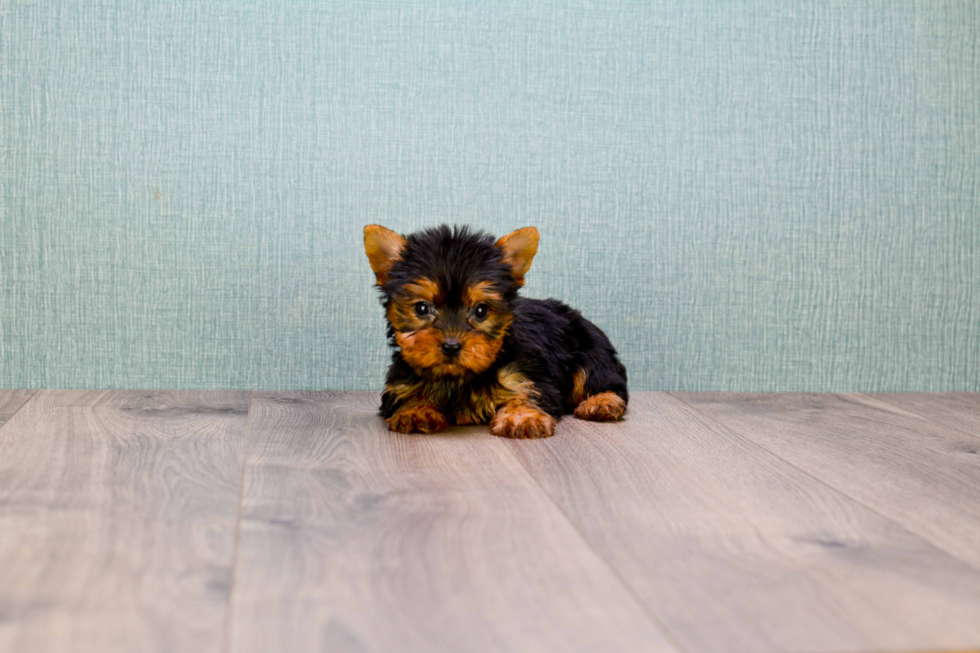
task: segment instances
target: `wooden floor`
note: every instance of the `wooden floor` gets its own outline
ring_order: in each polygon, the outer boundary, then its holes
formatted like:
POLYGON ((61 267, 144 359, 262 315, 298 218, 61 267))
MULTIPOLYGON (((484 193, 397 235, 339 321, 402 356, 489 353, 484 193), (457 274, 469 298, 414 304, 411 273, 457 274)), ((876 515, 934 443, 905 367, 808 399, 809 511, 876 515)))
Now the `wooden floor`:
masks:
POLYGON ((376 415, 377 394, 124 391, 0 391, 0 651, 362 652, 629 651, 669 652, 896 651, 980 648, 980 395, 740 395, 636 393, 622 423, 596 424, 566 418, 548 441, 508 441, 475 426, 429 436, 390 434, 376 415))

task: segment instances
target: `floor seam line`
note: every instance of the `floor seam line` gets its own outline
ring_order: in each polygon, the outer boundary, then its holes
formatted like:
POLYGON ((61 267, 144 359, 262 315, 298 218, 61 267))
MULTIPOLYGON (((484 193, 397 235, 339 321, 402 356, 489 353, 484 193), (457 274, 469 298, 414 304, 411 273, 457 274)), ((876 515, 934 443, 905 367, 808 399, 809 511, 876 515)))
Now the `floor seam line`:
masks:
POLYGON ((233 599, 236 583, 242 525, 246 470, 247 470, 252 414, 253 391, 249 391, 249 396, 241 476, 240 480, 239 497, 236 515, 232 556, 230 568, 231 575, 228 593, 221 649, 223 653, 231 653, 231 631, 234 614, 233 599))
MULTIPOLYGON (((975 434, 964 430, 957 426, 953 426, 936 420, 930 417, 896 404, 890 401, 878 397, 873 393, 855 393, 886 404, 894 408, 907 412, 941 428, 948 428, 957 432, 963 434, 980 439, 980 434, 975 434)), ((830 393, 843 399, 840 393, 830 393)))
MULTIPOLYGON (((688 653, 688 649, 685 648, 671 630, 650 610, 646 604, 608 559, 597 550, 593 544, 566 512, 543 486, 507 443, 501 443, 510 456, 518 463, 535 485, 570 526, 579 536, 587 548, 596 556, 628 594, 637 604, 642 611, 666 640, 670 644, 680 653, 688 653)), ((572 417, 566 415, 563 419, 572 417)), ((561 435, 557 433, 553 437, 561 435)))
POLYGON ((8 423, 22 410, 30 403, 34 400, 34 398, 40 394, 43 390, 37 389, 38 390, 33 390, 31 395, 16 410, 5 420, 0 424, 0 430, 8 423))
POLYGON ((980 567, 965 560, 924 536, 912 530, 907 526, 884 514, 864 501, 853 496, 848 492, 833 485, 798 466, 778 454, 748 438, 734 428, 703 412, 670 391, 664 393, 682 403, 702 417, 725 429, 744 442, 773 456, 803 474, 811 478, 827 488, 844 496, 874 513, 891 524, 920 540, 925 544, 975 570, 980 572, 980 567))

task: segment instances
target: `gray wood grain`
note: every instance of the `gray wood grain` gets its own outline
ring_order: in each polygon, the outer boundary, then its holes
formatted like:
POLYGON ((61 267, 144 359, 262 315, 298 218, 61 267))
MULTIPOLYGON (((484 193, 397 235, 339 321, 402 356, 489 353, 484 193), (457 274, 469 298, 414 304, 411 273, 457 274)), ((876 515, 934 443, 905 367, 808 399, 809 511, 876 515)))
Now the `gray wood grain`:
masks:
POLYGON ((503 440, 491 436, 485 428, 456 429, 430 436, 389 433, 376 414, 378 398, 375 393, 257 393, 253 399, 239 551, 232 600, 231 651, 454 651, 667 651, 672 649, 637 602, 508 451, 503 440))
POLYGON ((910 529, 921 537, 980 569, 980 438, 944 426, 863 395, 796 394, 754 395, 687 394, 676 396, 750 440, 910 529))
POLYGON ((36 392, 32 390, 0 389, 0 427, 16 413, 30 398, 36 392))
POLYGON ((42 651, 183 651, 219 651, 231 578, 231 563, 245 442, 248 394, 243 392, 117 392, 41 391, 0 429, 0 650, 27 653, 42 651))
POLYGON ((898 394, 874 394, 869 396, 896 406, 939 423, 956 428, 971 434, 980 436, 980 393, 900 393, 898 394))
POLYGON ((563 419, 554 438, 539 443, 507 442, 534 477, 688 651, 841 651, 937 648, 980 645, 980 573, 857 502, 832 489, 665 394, 636 393, 626 420, 618 424, 601 424, 563 419))

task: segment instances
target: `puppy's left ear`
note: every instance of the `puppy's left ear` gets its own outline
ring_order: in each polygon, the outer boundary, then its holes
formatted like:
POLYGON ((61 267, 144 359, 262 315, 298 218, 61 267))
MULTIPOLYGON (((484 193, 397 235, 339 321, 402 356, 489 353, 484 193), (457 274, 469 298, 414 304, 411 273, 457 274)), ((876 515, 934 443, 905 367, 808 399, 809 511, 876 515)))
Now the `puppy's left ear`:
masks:
POLYGON ((366 253, 373 271, 376 275, 378 285, 383 285, 392 266, 401 258, 402 252, 407 242, 405 238, 393 231, 378 225, 367 225, 364 230, 364 240, 366 253))
POLYGON ((522 286, 524 282, 523 277, 530 267, 538 246, 539 238, 538 230, 534 227, 524 227, 500 238, 495 245, 503 251, 503 260, 511 269, 516 282, 522 286))

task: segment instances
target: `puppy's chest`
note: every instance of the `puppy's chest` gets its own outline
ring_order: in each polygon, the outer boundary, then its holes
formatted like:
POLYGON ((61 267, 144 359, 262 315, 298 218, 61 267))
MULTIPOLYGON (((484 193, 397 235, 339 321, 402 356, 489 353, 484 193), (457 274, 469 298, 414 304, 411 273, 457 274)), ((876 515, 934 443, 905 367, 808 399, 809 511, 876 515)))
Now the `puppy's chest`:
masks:
POLYGON ((492 419, 498 407, 508 400, 501 385, 476 388, 460 394, 455 403, 446 407, 446 412, 451 415, 455 423, 461 425, 486 423, 492 419))
POLYGON ((498 381, 481 384, 469 384, 453 387, 447 385, 430 387, 426 393, 433 404, 455 423, 459 425, 480 424, 489 422, 493 417, 500 406, 510 401, 523 398, 525 394, 509 384, 498 381))

